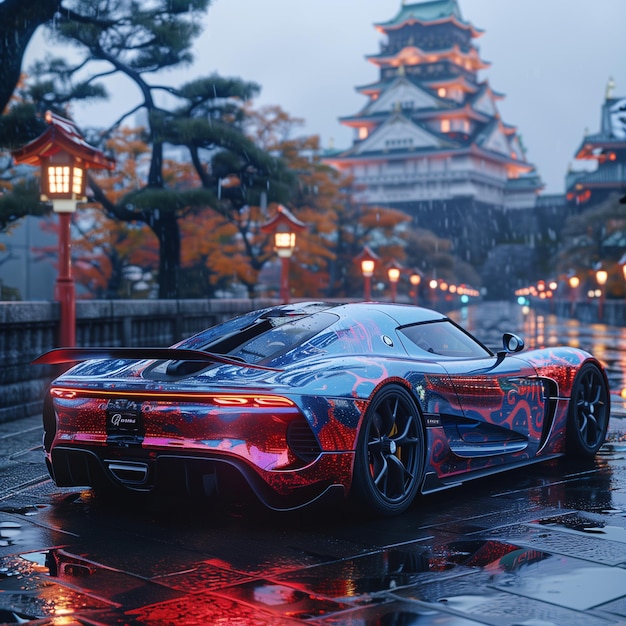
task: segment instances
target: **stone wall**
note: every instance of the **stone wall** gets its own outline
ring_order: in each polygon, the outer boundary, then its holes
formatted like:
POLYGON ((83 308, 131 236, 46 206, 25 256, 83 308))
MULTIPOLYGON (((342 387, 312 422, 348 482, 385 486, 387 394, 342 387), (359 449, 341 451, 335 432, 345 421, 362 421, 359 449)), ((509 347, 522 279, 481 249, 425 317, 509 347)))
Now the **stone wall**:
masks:
MULTIPOLYGON (((90 346, 165 347, 233 316, 274 304, 276 301, 240 299, 236 300, 166 300, 77 301, 76 344, 81 347, 90 346)), ((53 377, 61 371, 52 366, 33 366, 30 362, 41 354, 58 346, 57 333, 59 314, 58 304, 50 302, 0 302, 0 423, 39 413, 46 388, 53 377)))

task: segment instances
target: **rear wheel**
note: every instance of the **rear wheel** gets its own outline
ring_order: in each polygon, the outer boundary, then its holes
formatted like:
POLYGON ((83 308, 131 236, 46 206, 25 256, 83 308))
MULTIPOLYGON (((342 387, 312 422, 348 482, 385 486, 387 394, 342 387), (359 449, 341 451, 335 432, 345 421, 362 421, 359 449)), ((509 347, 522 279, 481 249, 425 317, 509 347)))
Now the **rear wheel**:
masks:
POLYGON ((595 364, 590 363, 583 365, 578 373, 573 385, 568 416, 567 431, 567 453, 581 456, 594 456, 604 442, 608 426, 610 408, 608 387, 605 379, 599 368, 595 364))
POLYGON ((408 391, 397 385, 389 385, 376 394, 366 411, 358 438, 353 479, 353 493, 365 509, 377 514, 388 515, 398 514, 408 508, 418 491, 422 480, 424 461, 424 434, 418 407, 408 391))

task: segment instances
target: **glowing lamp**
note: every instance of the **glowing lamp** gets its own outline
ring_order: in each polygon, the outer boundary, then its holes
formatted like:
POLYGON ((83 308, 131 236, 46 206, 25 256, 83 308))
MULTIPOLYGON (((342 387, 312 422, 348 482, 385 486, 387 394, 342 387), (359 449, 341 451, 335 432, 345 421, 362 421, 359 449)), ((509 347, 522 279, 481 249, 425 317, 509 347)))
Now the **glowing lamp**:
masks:
POLYGON ((363 259, 361 262, 361 270, 364 277, 372 277, 374 272, 375 264, 374 259, 363 259))
POLYGON ((289 268, 289 261, 295 247, 296 241, 296 231, 305 231, 306 225, 295 217, 287 208, 282 205, 278 205, 275 215, 267 222, 261 225, 260 229, 264 233, 272 233, 274 238, 274 248, 281 261, 280 296, 284 304, 289 302, 289 282, 288 278, 289 268))
POLYGON ((391 283, 396 283, 399 281, 400 275, 400 269, 394 266, 388 269, 388 277, 391 283))
POLYGON ((374 273, 377 261, 379 261, 379 257, 367 246, 365 246, 360 254, 355 258, 355 262, 359 263, 360 265, 361 272, 364 278, 364 301, 371 301, 371 279, 374 273))
POLYGON ((392 262, 391 266, 389 267, 387 272, 390 283, 391 289, 391 298, 392 302, 396 302, 398 280, 399 281, 401 273, 401 267, 396 262, 392 262))
POLYGON ((417 270, 410 275, 409 279, 411 284, 413 288, 414 304, 417 305, 418 303, 418 298, 419 292, 418 288, 421 282, 422 277, 417 270))
POLYGON ((605 285, 608 279, 608 272, 605 270, 600 269, 596 271, 596 279, 599 285, 601 286, 605 285))
POLYGON ((292 256, 296 241, 296 232, 277 232, 274 235, 274 247, 279 257, 284 258, 288 258, 292 256))
POLYGON ((580 284, 580 279, 576 276, 571 276, 569 279, 569 285, 572 289, 576 289, 580 284))
POLYGON ((52 200, 54 212, 74 212, 76 208, 76 203, 86 199, 85 191, 86 183, 85 171, 81 160, 75 158, 67 152, 59 152, 52 156, 42 158, 41 173, 41 192, 42 200, 52 200))

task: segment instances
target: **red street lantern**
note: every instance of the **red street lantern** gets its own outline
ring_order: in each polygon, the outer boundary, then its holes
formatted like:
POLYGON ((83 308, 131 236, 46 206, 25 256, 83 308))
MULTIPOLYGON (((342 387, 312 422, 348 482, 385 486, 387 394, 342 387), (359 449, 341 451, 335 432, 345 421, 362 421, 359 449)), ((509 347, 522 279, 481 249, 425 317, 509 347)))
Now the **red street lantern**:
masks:
POLYGON ((86 169, 114 169, 116 162, 86 142, 73 122, 47 111, 44 117, 49 126, 39 137, 23 147, 12 152, 15 163, 40 166, 41 170, 40 188, 42 201, 52 201, 53 209, 59 216, 59 268, 57 280, 55 284, 55 299, 60 305, 60 323, 59 342, 61 346, 75 346, 75 286, 71 271, 71 238, 70 234, 71 214, 75 212, 77 202, 85 200, 86 178, 86 169))
POLYGON ((400 278, 401 272, 401 266, 397 262, 393 261, 392 262, 388 269, 388 278, 390 282, 391 292, 391 301, 395 303, 397 295, 397 285, 400 278))
POLYGON ((418 298, 419 286, 421 282, 422 278, 420 271, 415 270, 410 276, 409 280, 413 288, 414 296, 414 302, 417 307, 418 302, 418 298))
POLYGON ((371 301, 371 279, 374 273, 376 264, 379 260, 379 257, 366 245, 360 255, 355 258, 356 262, 360 263, 361 272, 364 278, 364 301, 371 301))
POLYGON ((306 230, 306 225, 295 217, 287 208, 282 205, 278 205, 276 214, 267 222, 261 225, 261 231, 265 233, 274 233, 274 248, 281 260, 281 273, 280 296, 283 303, 289 303, 289 285, 288 274, 289 262, 296 244, 296 232, 306 230))

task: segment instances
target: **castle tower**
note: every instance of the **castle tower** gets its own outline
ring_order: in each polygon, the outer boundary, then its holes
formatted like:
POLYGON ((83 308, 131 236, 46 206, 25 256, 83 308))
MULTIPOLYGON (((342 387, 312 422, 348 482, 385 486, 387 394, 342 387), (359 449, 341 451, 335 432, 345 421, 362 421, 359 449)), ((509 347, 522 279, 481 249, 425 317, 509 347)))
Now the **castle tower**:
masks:
POLYGON ((515 127, 504 122, 498 111, 498 101, 504 97, 477 76, 490 65, 481 59, 474 41, 483 33, 462 17, 457 0, 432 0, 403 4, 395 18, 374 25, 386 38, 379 53, 365 57, 379 69, 379 80, 356 89, 368 99, 360 112, 339 119, 342 124, 355 130, 351 147, 327 155, 326 162, 354 177, 355 199, 366 203, 400 208, 410 214, 421 226, 453 239, 458 252, 472 262, 480 262, 480 252, 493 245, 492 227, 500 233, 502 225, 495 225, 509 209, 532 209, 542 184, 527 159, 515 127))
POLYGON ((593 163, 596 167, 590 171, 568 173, 566 180, 566 199, 570 205, 577 205, 582 209, 598 204, 614 193, 624 194, 626 190, 626 97, 614 97, 613 92, 615 84, 609 79, 604 103, 601 108, 601 118, 600 131, 594 134, 586 134, 575 154, 575 159, 593 163))

